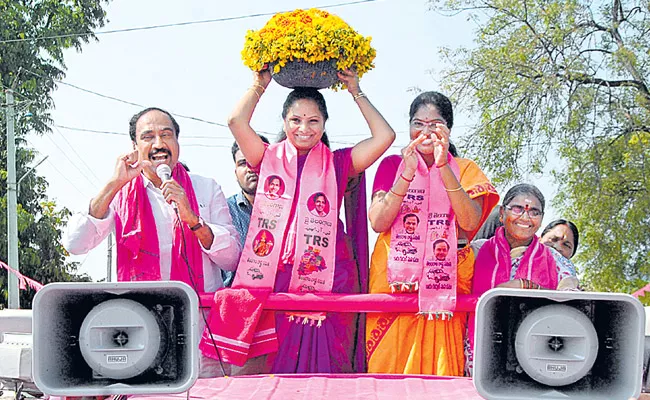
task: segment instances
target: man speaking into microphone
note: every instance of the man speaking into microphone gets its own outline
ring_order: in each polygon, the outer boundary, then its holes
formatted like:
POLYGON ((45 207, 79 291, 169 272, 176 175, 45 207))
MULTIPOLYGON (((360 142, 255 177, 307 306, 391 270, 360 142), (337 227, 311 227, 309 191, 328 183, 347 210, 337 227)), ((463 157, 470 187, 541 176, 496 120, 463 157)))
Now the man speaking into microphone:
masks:
POLYGON ((63 237, 63 245, 71 254, 84 254, 95 247, 115 229, 117 256, 117 276, 119 281, 160 280, 180 280, 195 288, 199 292, 211 292, 223 286, 220 269, 235 271, 241 250, 238 235, 233 225, 225 197, 219 185, 212 179, 188 173, 179 161, 179 126, 171 114, 158 108, 148 108, 133 116, 129 124, 129 131, 134 150, 118 157, 113 176, 91 201, 88 212, 72 215, 63 237))

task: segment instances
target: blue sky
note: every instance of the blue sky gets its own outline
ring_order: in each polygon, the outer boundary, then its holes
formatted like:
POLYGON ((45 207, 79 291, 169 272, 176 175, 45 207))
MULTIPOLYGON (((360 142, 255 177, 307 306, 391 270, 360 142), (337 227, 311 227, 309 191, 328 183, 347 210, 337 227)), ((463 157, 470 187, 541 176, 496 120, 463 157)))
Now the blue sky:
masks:
MULTIPOLYGON (((246 30, 261 28, 270 17, 260 16, 227 21, 100 35, 99 42, 85 45, 82 53, 66 51, 67 75, 63 82, 139 105, 161 107, 173 113, 203 119, 211 124, 179 117, 181 151, 180 158, 188 164, 193 172, 215 178, 228 196, 238 191, 230 149, 233 139, 225 124, 228 115, 241 95, 251 84, 251 71, 244 66, 240 55, 246 30)), ((470 46, 474 26, 464 16, 446 17, 431 9, 427 1, 381 0, 326 9, 340 16, 360 33, 372 37, 372 45, 378 50, 374 68, 361 80, 361 88, 399 134, 391 153, 397 153, 408 141, 408 108, 415 95, 412 89, 440 90, 437 74, 443 67, 438 56, 439 47, 470 46)), ((142 108, 91 94, 60 83, 53 96, 56 107, 52 114, 55 126, 52 133, 42 137, 28 136, 29 144, 49 158, 36 170, 50 182, 49 196, 73 211, 87 208, 89 200, 111 176, 117 156, 131 148, 128 132, 128 119, 142 108), (75 131, 63 127, 119 133, 123 135, 75 131)), ((108 24, 102 30, 108 30, 234 17, 343 3, 343 0, 297 1, 249 1, 227 2, 152 0, 114 0, 107 7, 108 24)), ((349 93, 324 90, 330 116, 326 127, 335 148, 355 143, 370 135, 367 126, 349 93)), ((289 90, 272 82, 257 108, 251 125, 259 131, 276 132, 281 128, 281 105, 289 90)), ((97 280, 106 276, 106 246, 105 242, 88 255, 72 258, 83 263, 81 270, 97 280)), ((451 139, 464 135, 470 122, 463 114, 457 116, 451 139)), ((547 196, 551 196, 551 186, 540 185, 547 196)), ((375 165, 368 171, 370 183, 374 177, 375 165)))

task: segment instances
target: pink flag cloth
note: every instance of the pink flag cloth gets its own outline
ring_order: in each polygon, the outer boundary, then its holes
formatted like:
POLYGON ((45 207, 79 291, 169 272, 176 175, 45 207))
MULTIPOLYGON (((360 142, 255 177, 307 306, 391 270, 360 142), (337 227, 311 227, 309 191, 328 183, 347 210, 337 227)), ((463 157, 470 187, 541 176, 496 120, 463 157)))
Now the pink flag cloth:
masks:
POLYGON ((650 284, 647 285, 638 290, 633 293, 632 294, 633 297, 637 298, 645 296, 647 292, 650 292, 650 284))
MULTIPOLYGON (((150 202, 145 188, 143 175, 140 174, 124 186, 114 199, 117 253, 117 267, 118 281, 161 281, 160 264, 160 252, 154 217, 150 202)), ((197 292, 204 292, 203 266, 201 246, 195 235, 187 225, 174 216, 171 275, 170 279, 184 282, 194 287, 197 292), (183 257, 187 257, 188 266, 183 257), (183 248, 184 242, 187 247, 183 248), (183 235, 185 239, 183 244, 183 235)), ((199 216, 199 207, 189 174, 178 162, 172 172, 172 178, 183 187, 193 212, 199 216)))
POLYGON ((43 288, 42 284, 22 274, 9 266, 5 262, 0 261, 0 266, 17 277, 20 290, 26 290, 28 286, 36 291, 38 291, 43 288))
POLYGON ((263 305, 271 290, 261 289, 249 289, 245 288, 233 289, 227 288, 215 292, 214 299, 208 324, 209 328, 205 329, 198 348, 206 356, 239 366, 243 366, 247 359, 261 355, 277 351, 278 347, 277 336, 275 329, 274 312, 263 311, 263 305))

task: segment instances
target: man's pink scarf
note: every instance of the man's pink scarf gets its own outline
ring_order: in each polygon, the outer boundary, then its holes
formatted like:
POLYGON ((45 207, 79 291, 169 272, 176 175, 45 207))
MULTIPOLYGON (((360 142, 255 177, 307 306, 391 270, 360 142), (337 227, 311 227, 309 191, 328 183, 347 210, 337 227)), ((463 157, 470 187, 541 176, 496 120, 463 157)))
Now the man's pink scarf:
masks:
MULTIPOLYGON (((392 224, 387 276, 393 291, 419 291, 419 312, 428 315, 431 320, 433 316, 445 318, 452 315, 455 308, 457 292, 457 244, 456 219, 439 170, 435 168, 429 169, 419 153, 417 153, 418 163, 415 175, 404 198, 398 215, 392 224), (443 241, 448 251, 444 260, 436 259, 433 246, 437 241, 443 241), (414 233, 410 234, 405 229, 404 218, 414 214, 419 222, 414 233)), ((460 177, 459 166, 449 154, 448 163, 456 177, 460 177)), ((396 180, 400 179, 405 167, 403 160, 397 170, 396 180)))
MULTIPOLYGON (((222 360, 241 366, 248 358, 277 351, 278 345, 274 321, 270 328, 268 321, 273 321, 273 313, 261 311, 264 296, 249 294, 265 290, 269 293, 273 290, 278 267, 293 263, 289 292, 331 292, 334 277, 338 215, 337 210, 337 186, 333 154, 322 142, 309 151, 298 183, 298 151, 287 140, 267 147, 261 167, 250 225, 232 288, 217 293, 209 325, 212 332, 213 344, 208 333, 204 332, 200 347, 205 355, 216 358, 216 351, 207 349, 216 345, 222 360), (241 311, 252 310, 245 318, 230 318, 227 324, 217 313, 235 303, 240 304, 241 311), (326 216, 319 216, 314 209, 315 194, 324 194, 330 207, 326 216), (280 193, 267 193, 269 177, 279 177, 282 181, 280 193)), ((324 319, 324 315, 314 313, 310 315, 303 314, 304 322, 324 319)))
MULTIPOLYGON (((160 252, 156 225, 151 206, 144 183, 143 175, 141 174, 123 186, 114 201, 117 254, 117 272, 119 281, 157 281, 161 279, 160 266, 160 252)), ((187 225, 183 223, 174 214, 173 231, 173 238, 170 279, 185 282, 200 292, 204 292, 203 266, 201 246, 197 238, 187 225), (186 255, 191 271, 191 276, 184 259, 186 255), (185 239, 186 249, 183 248, 183 235, 185 239)), ((172 173, 172 178, 183 187, 191 207, 195 214, 199 216, 199 209, 192 183, 190 178, 184 167, 177 163, 172 173)))

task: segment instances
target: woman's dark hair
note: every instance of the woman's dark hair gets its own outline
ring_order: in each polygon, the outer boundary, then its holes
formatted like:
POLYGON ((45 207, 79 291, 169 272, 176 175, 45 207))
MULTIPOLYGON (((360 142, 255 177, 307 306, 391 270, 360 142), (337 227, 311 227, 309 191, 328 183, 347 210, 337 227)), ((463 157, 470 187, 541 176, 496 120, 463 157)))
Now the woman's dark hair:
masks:
POLYGON ((328 118, 327 106, 325 100, 323 96, 317 89, 311 88, 307 88, 299 87, 290 92, 285 101, 283 105, 282 114, 282 118, 284 119, 288 113, 289 109, 296 101, 305 99, 314 101, 317 105, 326 122, 328 118))
POLYGON ((422 93, 415 98, 411 104, 409 114, 409 121, 412 121, 416 112, 424 105, 431 105, 435 106, 440 114, 447 124, 447 127, 451 129, 453 125, 453 108, 450 100, 444 95, 438 92, 432 91, 422 93))
MULTIPOLYGON (((298 87, 289 93, 283 105, 282 114, 282 118, 285 119, 291 106, 297 101, 305 99, 314 101, 317 105, 325 121, 327 121, 329 117, 325 100, 322 94, 316 89, 312 88, 298 87)), ((325 131, 320 139, 329 149, 330 145, 329 140, 325 131)), ((276 142, 278 143, 286 139, 286 132, 282 131, 278 135, 276 142)))
POLYGON ((448 150, 451 155, 456 158, 459 157, 459 153, 458 153, 457 149, 454 144, 450 141, 449 145, 449 149, 448 150))
POLYGON ((524 195, 528 194, 536 197, 540 203, 541 207, 541 211, 544 212, 545 206, 545 200, 543 195, 537 187, 533 185, 522 183, 523 184, 518 184, 510 188, 506 194, 503 199, 502 205, 505 206, 509 205, 516 196, 520 195, 524 195))
POLYGON ((574 244, 573 251, 571 256, 575 255, 578 247, 579 241, 579 234, 577 226, 572 222, 568 220, 562 219, 557 220, 553 221, 546 226, 542 232, 541 237, 542 237, 552 229, 559 225, 565 225, 569 227, 573 234, 574 240, 574 244))

